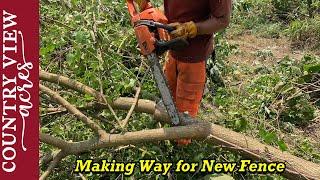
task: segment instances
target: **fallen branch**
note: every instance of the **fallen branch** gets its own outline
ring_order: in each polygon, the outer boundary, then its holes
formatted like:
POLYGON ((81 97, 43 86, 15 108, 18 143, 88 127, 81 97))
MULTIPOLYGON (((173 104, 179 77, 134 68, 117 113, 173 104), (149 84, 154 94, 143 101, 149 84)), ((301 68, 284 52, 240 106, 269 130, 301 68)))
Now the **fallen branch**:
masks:
POLYGON ((44 155, 40 157, 39 163, 40 167, 41 165, 50 163, 53 159, 60 151, 54 151, 56 152, 51 152, 47 153, 44 155))
POLYGON ((102 102, 107 105, 108 108, 118 122, 119 124, 120 122, 120 120, 119 119, 112 108, 109 103, 105 98, 102 93, 99 92, 88 86, 84 85, 84 84, 70 79, 66 77, 51 73, 46 72, 41 70, 39 75, 40 79, 46 81, 60 85, 61 85, 70 89, 72 89, 79 92, 83 94, 88 94, 94 97, 97 101, 102 102))
POLYGON ((85 85, 81 83, 70 79, 66 77, 55 74, 49 73, 41 70, 39 75, 41 80, 42 80, 54 83, 77 91, 83 94, 88 94, 92 95, 96 99, 101 102, 103 102, 103 99, 101 93, 97 91, 92 88, 85 85))
POLYGON ((39 137, 40 141, 45 143, 48 144, 52 145, 58 148, 63 150, 68 148, 69 147, 69 143, 68 142, 46 134, 40 132, 39 135, 39 137))
POLYGON ((254 139, 214 124, 208 123, 199 123, 194 125, 158 129, 138 131, 139 132, 130 132, 123 134, 111 134, 107 137, 100 139, 95 139, 79 142, 69 143, 66 145, 68 154, 76 154, 93 150, 131 144, 135 144, 168 140, 172 140, 184 138, 189 138, 201 140, 205 138, 206 142, 218 145, 231 151, 239 153, 246 157, 256 160, 261 160, 269 162, 272 161, 286 162, 287 168, 283 175, 290 179, 320 179, 320 166, 292 155, 287 152, 283 152, 273 147, 265 145, 254 139))
MULTIPOLYGON (((46 116, 52 115, 56 115, 66 113, 69 111, 66 108, 62 107, 58 107, 56 108, 41 108, 40 111, 45 113, 41 115, 41 117, 46 116)), ((77 107, 76 108, 81 111, 90 110, 101 110, 106 109, 108 108, 107 104, 104 104, 103 102, 103 107, 101 107, 100 103, 96 102, 89 102, 91 103, 87 103, 85 106, 77 107)))
POLYGON ((40 86, 39 86, 41 91, 49 95, 52 99, 60 104, 66 108, 69 112, 73 114, 80 120, 84 123, 96 133, 101 137, 107 135, 107 133, 97 124, 82 113, 76 108, 71 104, 63 98, 57 93, 46 87, 40 84, 40 86))
POLYGON ((128 113, 125 119, 122 121, 121 126, 123 128, 125 128, 127 125, 132 114, 133 113, 136 106, 138 102, 140 93, 141 91, 141 87, 138 87, 135 95, 134 102, 134 104, 133 102, 128 113))
POLYGON ((83 174, 79 173, 80 178, 83 180, 87 180, 87 179, 83 174))
POLYGON ((53 157, 53 159, 46 171, 43 173, 39 179, 40 180, 45 180, 50 174, 53 170, 64 157, 66 157, 66 155, 63 151, 59 151, 61 152, 57 153, 55 157, 53 157))
MULTIPOLYGON (((182 127, 176 127, 141 131, 137 132, 130 132, 123 134, 110 134, 100 139, 96 138, 82 142, 68 143, 68 153, 75 154, 84 151, 88 151, 97 149, 124 145, 158 141, 179 139, 183 138, 200 139, 206 139, 208 143, 211 143, 241 154, 246 157, 249 157, 255 160, 272 161, 277 161, 286 162, 287 167, 283 175, 284 176, 290 179, 320 179, 320 167, 319 165, 294 156, 287 152, 283 152, 276 148, 261 143, 255 139, 214 124, 201 122, 194 120, 191 125, 182 127)), ((147 113, 153 115, 155 119, 164 123, 170 123, 170 120, 167 114, 162 110, 158 108, 154 102, 146 100, 138 100, 134 109, 136 112, 147 113)), ((135 100, 131 98, 120 98, 113 103, 110 103, 115 109, 128 110, 135 104, 135 100)), ((52 79, 47 79, 51 82, 57 83, 63 83, 63 85, 75 90, 85 92, 83 93, 95 94, 96 90, 90 91, 84 91, 78 88, 80 86, 72 86, 71 87, 66 77, 65 81, 61 81, 57 80, 56 75, 52 75, 52 79)), ((106 105, 102 103, 98 103, 99 106, 106 107, 106 105)), ((183 122, 183 124, 191 124, 188 122, 183 122)))

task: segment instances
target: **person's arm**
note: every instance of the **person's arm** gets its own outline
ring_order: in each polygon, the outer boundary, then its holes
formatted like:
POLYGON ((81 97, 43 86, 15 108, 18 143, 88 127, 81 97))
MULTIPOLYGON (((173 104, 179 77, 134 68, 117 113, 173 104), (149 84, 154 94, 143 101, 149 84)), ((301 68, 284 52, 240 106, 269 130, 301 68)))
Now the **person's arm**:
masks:
POLYGON ((229 25, 230 21, 231 14, 232 8, 232 0, 220 0, 219 2, 215 1, 211 1, 210 3, 211 9, 212 16, 208 19, 202 22, 200 22, 196 23, 197 29, 197 33, 198 35, 215 33, 224 29, 229 25))
POLYGON ((176 30, 171 33, 172 37, 175 38, 179 37, 186 38, 192 38, 196 36, 196 35, 211 34, 215 33, 224 29, 229 25, 230 21, 232 5, 232 0, 219 0, 218 4, 213 4, 218 2, 218 0, 216 1, 211 1, 212 4, 210 4, 211 8, 211 14, 212 14, 210 18, 206 20, 201 22, 195 23, 193 21, 185 23, 176 23, 170 24, 175 27, 176 27, 176 30))
POLYGON ((205 21, 196 23, 197 29, 197 35, 210 34, 212 34, 220 31, 224 29, 229 25, 230 21, 230 16, 224 16, 219 18, 213 17, 205 21))
MULTIPOLYGON (((197 29, 197 35, 210 34, 212 34, 220 31, 224 29, 229 25, 230 21, 231 11, 229 11, 228 14, 225 15, 221 17, 212 17, 209 19, 202 22, 200 22, 196 23, 197 29)), ((226 0, 228 1, 230 0, 226 0)))

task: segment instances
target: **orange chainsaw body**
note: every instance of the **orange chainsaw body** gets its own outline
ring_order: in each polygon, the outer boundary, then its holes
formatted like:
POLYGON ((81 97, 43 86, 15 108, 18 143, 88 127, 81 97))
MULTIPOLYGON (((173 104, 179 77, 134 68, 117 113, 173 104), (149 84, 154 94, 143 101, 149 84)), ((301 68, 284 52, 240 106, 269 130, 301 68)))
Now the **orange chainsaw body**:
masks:
POLYGON ((161 28, 157 28, 157 32, 151 32, 148 26, 144 25, 140 25, 136 23, 142 20, 147 20, 164 24, 168 24, 168 20, 164 14, 159 10, 153 7, 150 2, 147 2, 143 11, 138 13, 134 5, 133 0, 127 0, 127 4, 130 16, 131 16, 131 22, 134 27, 134 29, 141 52, 144 55, 149 55, 155 51, 156 47, 155 48, 156 41, 157 39, 164 40, 169 40, 169 36, 165 30, 161 28))

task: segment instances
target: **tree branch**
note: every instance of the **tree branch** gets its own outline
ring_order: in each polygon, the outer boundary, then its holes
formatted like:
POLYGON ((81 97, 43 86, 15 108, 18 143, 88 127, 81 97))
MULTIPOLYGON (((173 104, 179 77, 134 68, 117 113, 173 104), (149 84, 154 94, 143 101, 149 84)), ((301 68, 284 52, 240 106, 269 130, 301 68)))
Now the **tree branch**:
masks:
POLYGON ((53 170, 59 163, 62 159, 66 157, 66 154, 62 151, 60 151, 53 159, 46 171, 43 173, 39 179, 39 180, 43 180, 47 179, 47 178, 53 170))
POLYGON ((83 94, 87 94, 92 95, 96 99, 101 102, 103 102, 102 96, 100 92, 97 91, 92 88, 85 85, 79 82, 75 81, 63 76, 46 72, 41 70, 39 75, 41 80, 47 81, 53 83, 60 85, 61 85, 70 89, 72 89, 79 92, 83 94))
POLYGON ((140 93, 141 91, 141 87, 138 87, 134 98, 134 102, 131 106, 129 111, 125 119, 122 121, 121 126, 123 128, 125 128, 127 125, 132 114, 133 113, 136 106, 138 102, 140 93))
POLYGON ((40 84, 40 86, 39 86, 41 91, 47 94, 54 100, 66 108, 69 112, 73 114, 80 120, 84 123, 90 128, 97 134, 101 137, 107 135, 107 133, 97 124, 82 113, 76 108, 63 98, 57 93, 46 87, 40 84))
MULTIPOLYGON (((292 155, 287 152, 283 152, 276 148, 261 143, 257 140, 239 133, 233 131, 218 125, 192 120, 192 123, 188 121, 181 123, 184 124, 193 124, 188 126, 167 128, 140 131, 136 132, 130 132, 123 134, 109 134, 100 139, 96 138, 81 142, 69 143, 68 153, 76 154, 81 152, 104 148, 125 145, 159 141, 166 140, 171 140, 184 138, 199 139, 204 139, 209 143, 215 144, 241 154, 246 157, 249 157, 255 160, 272 161, 277 161, 286 162, 287 167, 283 175, 284 176, 290 179, 320 179, 320 165, 307 161, 292 155)), ((170 120, 165 111, 158 108, 153 101, 139 100, 134 109, 137 112, 142 112, 154 115, 155 119, 164 123, 170 123, 170 120)), ((117 109, 126 110, 131 109, 132 105, 135 104, 135 100, 131 98, 120 98, 113 103, 110 104, 117 109)), ((67 80, 68 78, 63 81, 64 85, 78 91, 95 94, 95 91, 88 91, 91 90, 86 87, 87 91, 81 90, 79 86, 73 86, 67 80)), ((98 103, 99 106, 103 107, 107 106, 103 103, 98 103)), ((58 79, 55 74, 52 79, 58 79)), ((59 82, 58 84, 63 82, 58 80, 53 82, 59 82)), ((97 98, 99 102, 104 102, 102 101, 97 98)))
POLYGON ((52 145, 60 149, 64 150, 68 148, 69 147, 69 143, 68 142, 46 134, 40 132, 39 134, 40 140, 40 141, 45 143, 48 144, 52 145))
POLYGON ((106 99, 103 94, 97 91, 92 88, 85 85, 81 83, 70 79, 66 77, 55 74, 49 73, 41 70, 39 75, 41 80, 42 80, 57 84, 79 92, 83 94, 88 94, 94 97, 95 97, 96 100, 103 103, 107 105, 108 108, 111 112, 117 121, 120 123, 120 121, 119 119, 112 108, 109 103, 106 99))
POLYGON ((241 154, 246 157, 256 160, 286 162, 287 168, 283 175, 288 178, 299 179, 320 179, 320 166, 316 164, 294 156, 288 153, 267 145, 262 144, 258 141, 254 139, 214 124, 208 123, 199 123, 194 125, 157 129, 134 132, 130 132, 123 134, 110 134, 109 136, 102 139, 93 139, 81 142, 70 143, 68 149, 68 153, 76 154, 98 149, 131 144, 135 144, 161 141, 166 140, 172 140, 184 138, 203 139, 208 143, 219 145, 222 147, 241 154))

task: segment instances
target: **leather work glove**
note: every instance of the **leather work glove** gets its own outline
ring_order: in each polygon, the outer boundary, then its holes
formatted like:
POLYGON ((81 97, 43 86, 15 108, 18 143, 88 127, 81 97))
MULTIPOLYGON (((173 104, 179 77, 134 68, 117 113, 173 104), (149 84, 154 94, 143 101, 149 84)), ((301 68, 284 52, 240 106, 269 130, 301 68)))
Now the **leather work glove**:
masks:
POLYGON ((194 38, 197 34, 198 32, 196 24, 192 21, 184 23, 173 23, 168 25, 176 28, 176 30, 172 31, 170 34, 172 39, 179 38, 183 38, 185 39, 190 38, 194 38))

